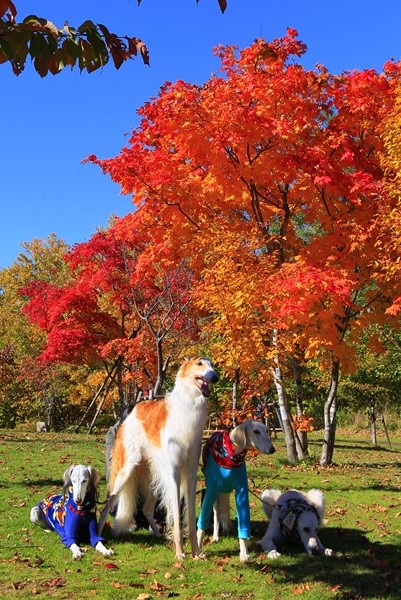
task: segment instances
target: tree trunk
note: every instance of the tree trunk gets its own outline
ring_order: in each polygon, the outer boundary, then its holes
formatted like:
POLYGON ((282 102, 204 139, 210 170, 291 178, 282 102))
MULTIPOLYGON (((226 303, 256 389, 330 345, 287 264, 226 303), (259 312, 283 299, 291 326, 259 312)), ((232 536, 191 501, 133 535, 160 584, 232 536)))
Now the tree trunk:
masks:
POLYGON ((372 399, 370 405, 369 415, 370 419, 371 429, 371 437, 372 445, 373 447, 377 447, 377 435, 376 414, 375 401, 376 400, 372 399))
POLYGON ((293 428, 291 422, 288 401, 281 377, 281 369, 277 357, 276 361, 276 365, 273 369, 273 376, 278 398, 280 417, 286 444, 288 461, 292 464, 296 463, 297 457, 296 442, 293 428))
POLYGON ((232 426, 235 427, 238 425, 237 418, 238 396, 239 392, 240 370, 238 367, 235 371, 235 375, 233 383, 232 392, 232 426))
POLYGON ((339 380, 340 367, 339 363, 336 359, 332 364, 331 375, 331 381, 328 396, 324 408, 324 427, 325 425, 323 444, 320 462, 321 466, 326 466, 331 465, 334 451, 336 427, 336 408, 337 392, 339 380))
MULTIPOLYGON (((297 417, 301 417, 304 415, 303 400, 303 394, 302 379, 300 367, 299 362, 296 358, 292 357, 291 361, 296 385, 296 407, 297 417)), ((297 431, 297 437, 299 441, 303 454, 307 456, 308 450, 308 446, 307 431, 297 431)))
POLYGON ((156 343, 157 353, 157 378, 155 384, 153 388, 153 392, 154 396, 161 395, 162 391, 162 387, 166 378, 166 374, 171 357, 169 355, 164 363, 163 360, 163 351, 162 340, 158 339, 156 343))

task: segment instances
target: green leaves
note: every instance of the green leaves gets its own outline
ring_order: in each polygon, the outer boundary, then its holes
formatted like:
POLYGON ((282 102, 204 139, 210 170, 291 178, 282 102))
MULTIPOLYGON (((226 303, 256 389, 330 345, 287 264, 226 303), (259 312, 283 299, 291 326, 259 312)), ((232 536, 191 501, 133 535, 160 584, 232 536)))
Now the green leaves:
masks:
POLYGON ((115 67, 119 69, 124 62, 139 54, 145 64, 149 64, 149 55, 145 44, 138 38, 117 35, 110 32, 103 24, 95 24, 91 20, 87 20, 76 29, 71 27, 66 22, 62 30, 53 23, 44 18, 29 14, 21 23, 16 23, 14 18, 17 12, 11 12, 11 3, 0 0, 0 64, 9 61, 14 74, 18 75, 24 70, 28 54, 31 58, 35 69, 41 77, 45 77, 49 71, 53 74, 57 74, 67 66, 73 67, 77 65, 81 72, 85 70, 89 73, 105 66, 111 57, 115 67), (6 3, 9 8, 8 14, 5 9, 6 3))

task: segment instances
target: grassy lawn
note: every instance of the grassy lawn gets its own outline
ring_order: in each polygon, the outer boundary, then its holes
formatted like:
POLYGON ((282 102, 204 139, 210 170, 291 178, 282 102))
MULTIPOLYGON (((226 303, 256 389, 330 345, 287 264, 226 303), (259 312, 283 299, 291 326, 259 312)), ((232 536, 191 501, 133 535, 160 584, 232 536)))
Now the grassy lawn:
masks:
MULTIPOLYGON (((319 431, 310 435, 310 459, 292 468, 286 464, 285 446, 281 435, 275 440, 276 454, 267 457, 257 456, 247 460, 251 491, 257 494, 266 487, 308 489, 316 486, 326 494, 326 525, 320 536, 324 545, 333 549, 334 557, 309 557, 300 546, 285 548, 281 558, 270 562, 254 542, 264 534, 266 523, 258 497, 251 494, 253 538, 250 544, 251 561, 244 565, 240 563, 235 533, 216 544, 206 545, 207 560, 195 561, 189 557, 181 564, 175 562, 172 547, 163 540, 157 540, 145 529, 132 533, 129 540, 105 542, 115 550, 115 556, 106 559, 90 547, 82 561, 73 561, 71 552, 62 545, 58 537, 30 524, 28 511, 48 493, 60 491, 62 472, 72 463, 90 463, 104 474, 104 435, 96 436, 0 430, 1 500, 0 557, 0 594, 8 598, 30 598, 35 595, 52 598, 113 598, 146 600, 155 598, 206 599, 261 599, 284 600, 298 596, 306 600, 384 598, 401 599, 401 447, 399 434, 392 434, 393 451, 383 447, 371 449, 369 432, 339 431, 334 455, 335 465, 329 468, 321 468, 318 463, 321 444, 319 431)), ((101 500, 105 498, 105 483, 102 479, 101 500)))

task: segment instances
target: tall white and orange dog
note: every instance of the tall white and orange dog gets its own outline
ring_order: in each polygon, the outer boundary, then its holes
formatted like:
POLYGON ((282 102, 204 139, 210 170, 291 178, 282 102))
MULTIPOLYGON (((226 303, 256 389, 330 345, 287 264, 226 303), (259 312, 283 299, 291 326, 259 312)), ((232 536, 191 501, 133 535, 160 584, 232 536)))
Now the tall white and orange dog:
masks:
MULTIPOLYGON (((109 511, 118 502, 114 526, 115 535, 119 535, 127 531, 141 494, 145 496, 145 504, 155 506, 151 498, 159 497, 167 510, 167 520, 171 525, 177 560, 184 558, 183 534, 180 513, 181 498, 185 499, 192 555, 195 557, 200 555, 196 532, 195 505, 196 479, 202 441, 202 435, 207 415, 208 407, 207 399, 211 393, 212 385, 218 381, 218 377, 209 359, 201 357, 185 361, 178 371, 173 390, 161 400, 139 402, 128 416, 119 429, 113 452, 109 488, 109 497, 99 521, 99 531, 101 532, 109 511), (151 489, 144 489, 144 481, 146 486, 150 485, 151 489)), ((145 516, 149 517, 152 511, 147 510, 145 516)))

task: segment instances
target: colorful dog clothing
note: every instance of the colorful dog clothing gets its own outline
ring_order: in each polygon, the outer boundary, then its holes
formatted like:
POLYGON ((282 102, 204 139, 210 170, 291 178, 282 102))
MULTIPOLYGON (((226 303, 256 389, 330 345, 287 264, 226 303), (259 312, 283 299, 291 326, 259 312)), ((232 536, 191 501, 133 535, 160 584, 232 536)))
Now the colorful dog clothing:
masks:
POLYGON ((93 493, 87 493, 81 505, 76 504, 73 498, 73 490, 72 486, 68 488, 68 496, 60 495, 50 495, 38 504, 47 523, 53 529, 59 534, 64 545, 69 548, 74 543, 79 544, 79 541, 89 542, 94 548, 99 541, 104 541, 104 538, 98 535, 95 498, 93 493))
POLYGON ((220 493, 229 493, 235 490, 235 495, 238 525, 238 538, 249 539, 251 526, 247 474, 245 459, 247 450, 237 454, 227 431, 216 431, 205 444, 202 456, 204 467, 206 490, 197 524, 198 529, 207 530, 213 506, 220 493))

